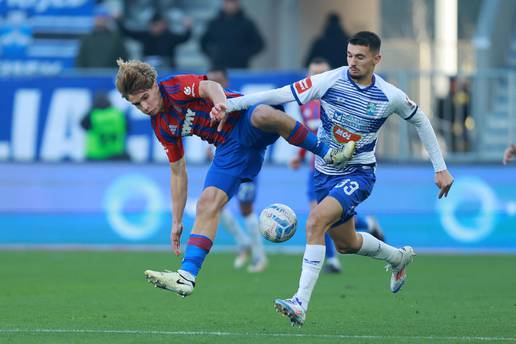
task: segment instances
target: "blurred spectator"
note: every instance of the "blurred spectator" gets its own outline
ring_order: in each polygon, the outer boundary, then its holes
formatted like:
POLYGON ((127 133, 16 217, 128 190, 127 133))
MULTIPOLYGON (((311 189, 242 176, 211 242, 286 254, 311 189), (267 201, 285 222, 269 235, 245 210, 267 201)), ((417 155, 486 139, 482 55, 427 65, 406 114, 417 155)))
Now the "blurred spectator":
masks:
POLYGON ((208 71, 207 76, 208 80, 210 80, 214 81, 218 83, 225 89, 227 89, 229 84, 228 76, 227 74, 227 70, 224 68, 217 67, 213 67, 208 71))
POLYGON ((347 47, 349 36, 342 27, 340 17, 335 13, 330 13, 327 17, 323 34, 312 42, 309 52, 305 60, 305 66, 308 66, 311 61, 315 58, 322 58, 328 61, 332 69, 347 65, 347 47))
POLYGON ((176 68, 175 51, 177 46, 189 40, 192 33, 192 24, 189 18, 185 19, 183 25, 185 29, 183 33, 179 34, 171 32, 167 20, 161 14, 156 13, 149 22, 148 31, 141 31, 131 30, 126 27, 121 17, 117 22, 121 31, 130 38, 134 39, 142 44, 144 61, 156 68, 176 68))
POLYGON ((212 66, 216 66, 220 68, 249 68, 249 63, 251 58, 263 50, 265 44, 261 35, 253 21, 247 17, 240 5, 239 0, 224 0, 222 7, 218 15, 209 22, 200 42, 202 51, 209 59, 212 66))
POLYGON ((515 156, 516 156, 516 145, 512 144, 510 144, 506 149, 504 152, 503 159, 503 164, 505 165, 512 161, 512 157, 515 156))
POLYGON ((83 68, 116 68, 116 59, 120 57, 127 60, 128 54, 122 38, 112 27, 112 19, 107 9, 101 5, 96 5, 94 12, 94 27, 92 32, 84 36, 80 41, 79 53, 76 58, 76 67, 83 68))
POLYGON ((446 97, 438 100, 438 116, 442 123, 441 127, 443 136, 447 139, 447 143, 453 152, 466 152, 470 150, 470 141, 469 132, 471 125, 472 118, 470 114, 470 97, 469 84, 464 80, 461 84, 456 77, 450 77, 449 82, 449 91, 446 97))
POLYGON ((106 160, 124 160, 129 159, 126 149, 126 140, 128 129, 128 122, 124 113, 120 110, 114 107, 108 99, 107 92, 99 91, 95 96, 91 111, 81 120, 81 127, 86 130, 86 159, 95 161, 106 160))

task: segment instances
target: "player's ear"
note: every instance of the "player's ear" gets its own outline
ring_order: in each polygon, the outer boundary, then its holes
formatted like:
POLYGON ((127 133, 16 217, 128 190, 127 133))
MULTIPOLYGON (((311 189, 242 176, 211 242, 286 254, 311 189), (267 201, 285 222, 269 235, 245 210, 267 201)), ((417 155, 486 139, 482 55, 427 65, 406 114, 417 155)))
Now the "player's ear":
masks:
POLYGON ((379 63, 380 63, 382 56, 379 52, 374 56, 374 59, 375 65, 379 63))

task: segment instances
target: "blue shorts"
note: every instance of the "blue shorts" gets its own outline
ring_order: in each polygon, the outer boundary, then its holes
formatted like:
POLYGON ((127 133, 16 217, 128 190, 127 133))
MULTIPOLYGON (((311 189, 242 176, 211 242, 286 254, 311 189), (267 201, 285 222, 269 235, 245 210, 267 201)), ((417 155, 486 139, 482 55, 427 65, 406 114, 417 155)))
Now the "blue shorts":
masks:
POLYGON ((344 223, 356 214, 355 208, 369 196, 376 180, 374 168, 367 167, 357 167, 356 171, 343 175, 326 175, 316 170, 314 173, 315 188, 318 204, 328 195, 336 199, 344 209, 340 220, 335 223, 332 227, 334 227, 344 223))
POLYGON ((249 203, 251 204, 255 202, 257 191, 257 181, 258 177, 252 181, 246 182, 241 183, 236 194, 237 200, 241 203, 249 203))
POLYGON ((317 200, 317 196, 315 191, 314 176, 315 169, 311 168, 308 174, 307 185, 307 191, 308 201, 311 202, 316 202, 317 200))
POLYGON ((255 105, 246 111, 232 130, 225 142, 217 147, 214 158, 206 176, 204 188, 211 186, 221 189, 226 193, 229 199, 236 193, 241 183, 254 180, 261 169, 264 159, 265 151, 268 145, 273 144, 280 136, 275 133, 266 132, 254 127, 251 123, 251 118, 255 105))

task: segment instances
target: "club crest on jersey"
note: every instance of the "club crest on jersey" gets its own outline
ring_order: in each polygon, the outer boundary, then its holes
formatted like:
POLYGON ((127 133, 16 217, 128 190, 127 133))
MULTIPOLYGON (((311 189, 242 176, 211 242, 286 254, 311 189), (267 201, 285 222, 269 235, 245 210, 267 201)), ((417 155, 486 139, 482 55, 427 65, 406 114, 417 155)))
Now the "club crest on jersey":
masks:
POLYGON ((367 105, 366 114, 369 116, 373 116, 376 111, 376 107, 377 108, 375 103, 368 103, 367 105))
POLYGON ((185 86, 183 90, 184 94, 187 95, 193 95, 191 96, 195 97, 195 84, 190 85, 192 86, 185 86))
POLYGON ((337 125, 334 125, 332 130, 333 136, 336 141, 340 143, 346 143, 350 141, 354 141, 356 142, 360 140, 361 139, 361 135, 359 135, 337 125))
POLYGON ((310 89, 312 86, 311 78, 309 77, 295 83, 294 85, 298 94, 300 94, 310 89))

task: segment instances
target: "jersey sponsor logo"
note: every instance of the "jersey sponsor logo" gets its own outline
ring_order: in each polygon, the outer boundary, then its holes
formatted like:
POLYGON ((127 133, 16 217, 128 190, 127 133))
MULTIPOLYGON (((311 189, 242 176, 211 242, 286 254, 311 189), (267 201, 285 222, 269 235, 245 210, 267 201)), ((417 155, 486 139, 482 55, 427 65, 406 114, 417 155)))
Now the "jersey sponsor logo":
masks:
POLYGON ((362 136, 355 133, 351 132, 348 130, 337 125, 334 125, 333 129, 332 130, 333 136, 336 141, 340 143, 346 143, 350 141, 354 141, 356 142, 360 140, 362 136))
POLYGON ((297 92, 299 94, 303 93, 311 88, 312 86, 311 78, 309 77, 307 78, 297 82, 294 84, 297 92))
POLYGON ((185 117, 182 128, 181 136, 188 136, 192 135, 192 130, 193 130, 192 126, 195 116, 195 112, 190 109, 188 109, 185 115, 185 117))

